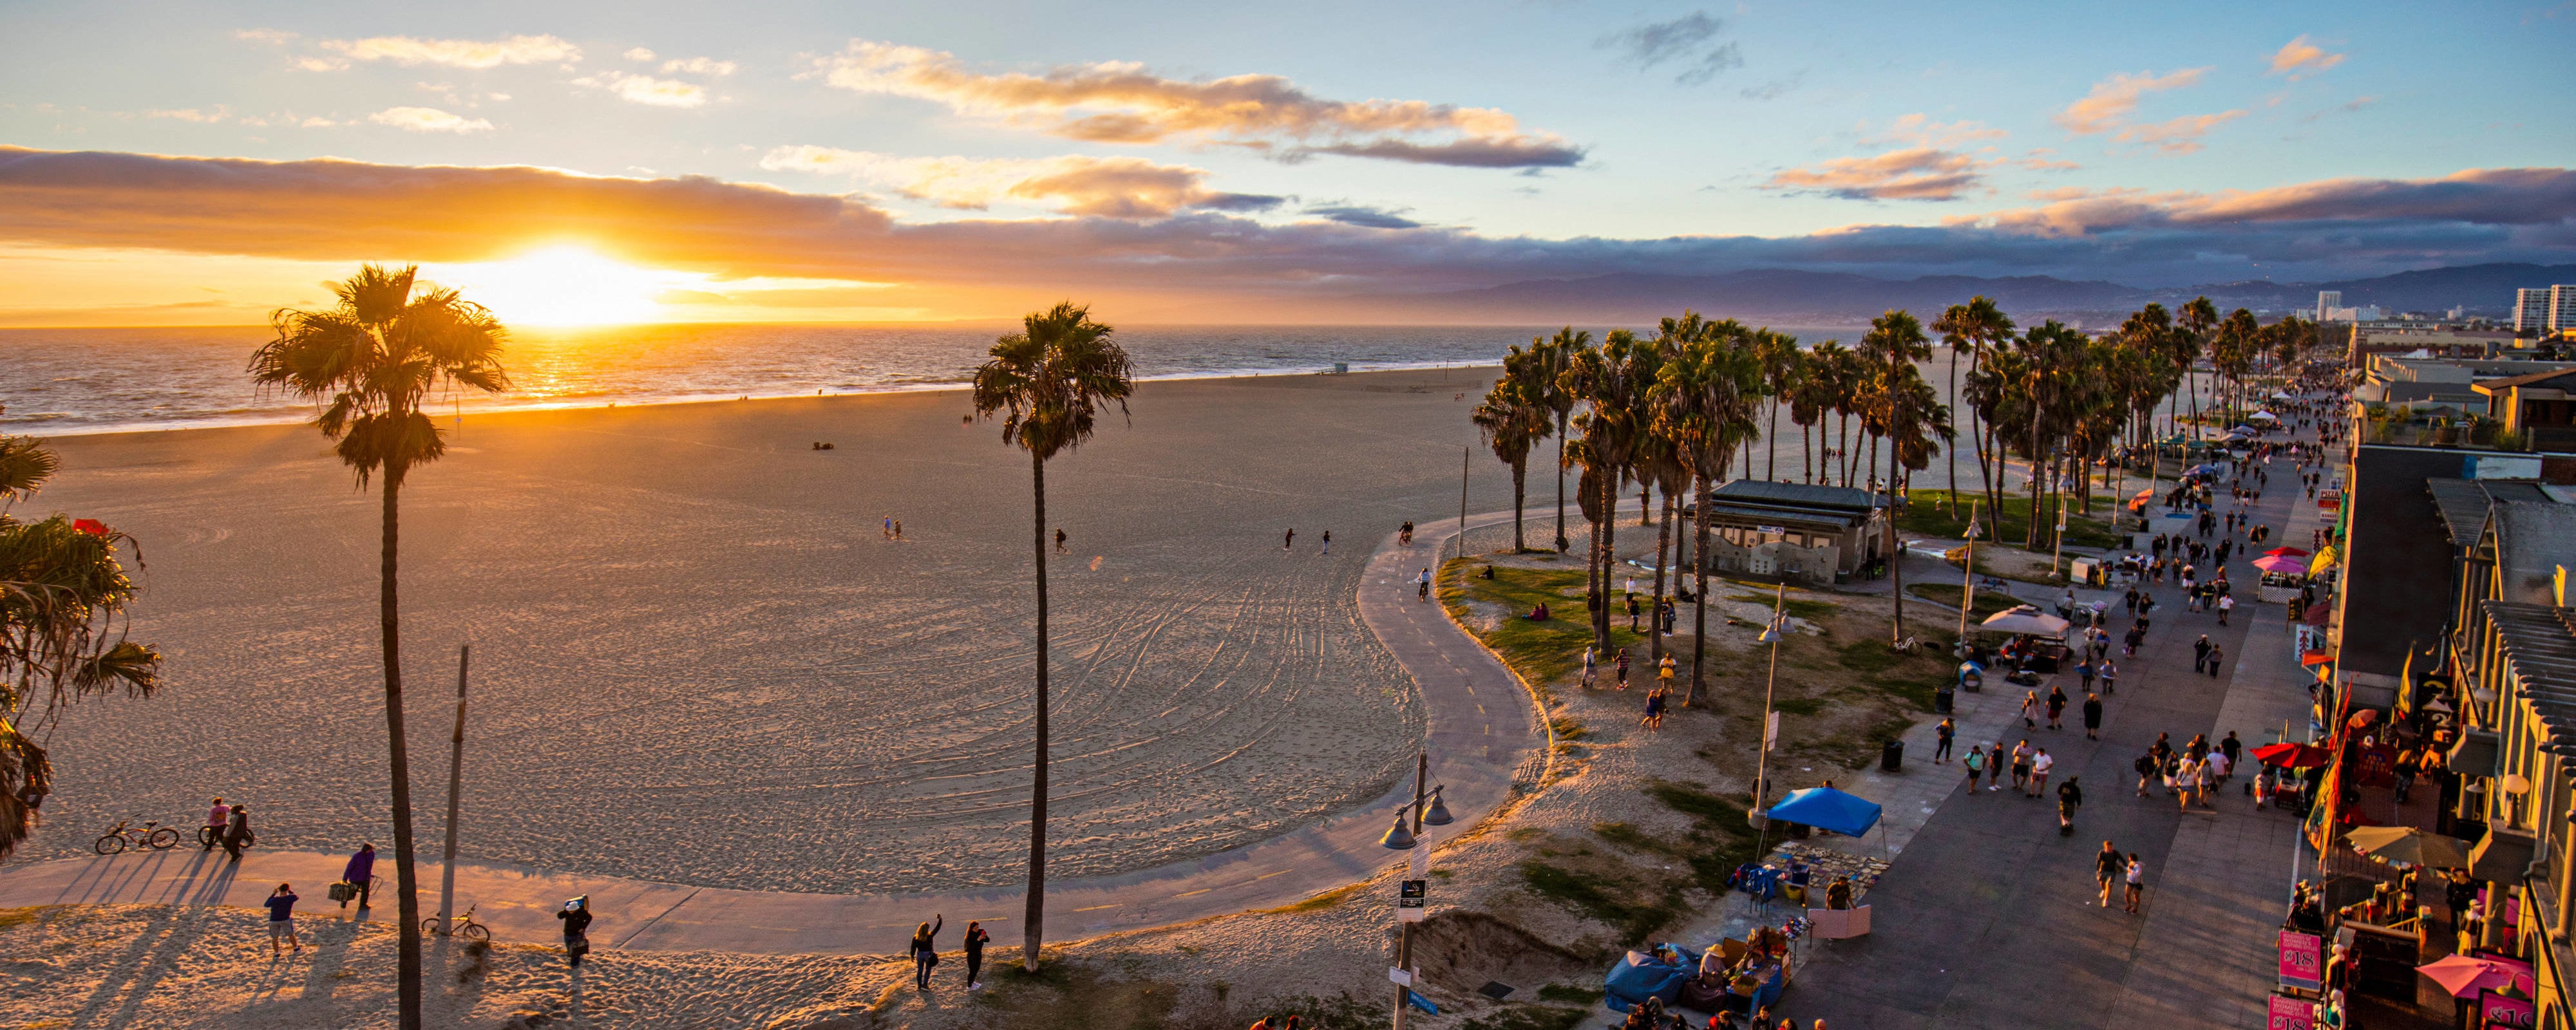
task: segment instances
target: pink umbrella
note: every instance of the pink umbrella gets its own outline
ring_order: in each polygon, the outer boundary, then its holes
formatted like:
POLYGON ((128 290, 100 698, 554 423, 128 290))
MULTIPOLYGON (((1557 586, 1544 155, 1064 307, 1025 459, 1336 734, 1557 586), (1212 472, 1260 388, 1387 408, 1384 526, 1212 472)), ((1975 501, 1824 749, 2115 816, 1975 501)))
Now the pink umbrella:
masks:
POLYGON ((2288 556, 2267 556, 2255 560, 2252 564, 2261 571, 2277 573, 2301 573, 2305 571, 2305 562, 2297 558, 2288 556))
POLYGON ((2483 989, 2504 986, 2515 979, 2508 969, 2489 961, 2455 954, 2418 967, 2419 972, 2434 980, 2454 997, 2470 996, 2483 989))

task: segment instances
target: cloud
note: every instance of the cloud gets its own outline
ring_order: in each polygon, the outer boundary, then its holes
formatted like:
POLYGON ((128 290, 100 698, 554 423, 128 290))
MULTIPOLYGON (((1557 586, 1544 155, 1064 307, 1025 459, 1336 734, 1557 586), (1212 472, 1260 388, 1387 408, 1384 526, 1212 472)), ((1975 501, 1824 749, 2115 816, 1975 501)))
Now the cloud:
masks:
POLYGON ((1881 146, 1899 143, 1919 147, 1947 148, 1973 142, 2006 138, 2009 132, 1972 121, 1944 123, 1931 122, 1926 114, 1914 113, 1898 117, 1885 130, 1858 141, 1864 146, 1881 146))
POLYGON ((647 75, 611 72, 600 75, 586 76, 573 80, 575 84, 607 89, 626 101, 653 106, 692 108, 703 106, 708 100, 704 87, 678 80, 655 78, 647 75))
POLYGON ((2100 134, 2118 128, 2134 113, 2143 94, 2186 87, 2197 83, 2210 67, 2179 70, 2160 77, 2150 72, 2132 74, 2119 72, 2094 85, 2088 96, 2073 103, 2054 117, 2057 123, 2076 135, 2100 134))
POLYGON ((272 44, 282 44, 299 38, 297 33, 287 31, 261 28, 238 30, 231 33, 232 38, 239 40, 272 44))
POLYGON ((1802 83, 1808 70, 1801 69, 1786 77, 1746 87, 1738 91, 1739 95, 1748 100, 1765 101, 1777 98, 1795 89, 1802 83))
POLYGON ((2215 126, 2246 115, 2246 110, 2236 109, 2212 114, 2182 117, 2150 125, 2131 125, 2123 127, 2113 138, 2118 141, 2152 145, 2170 153, 2188 153, 2203 149, 2199 139, 2215 126))
POLYGON ((444 132, 462 134, 489 131, 494 127, 489 121, 481 119, 469 119, 435 108, 405 106, 386 109, 369 115, 367 121, 415 132, 444 132))
POLYGON ((1049 205, 1064 214, 1129 219, 1162 218, 1187 209, 1242 211, 1267 209, 1283 202, 1280 197, 1217 192, 1204 187, 1208 172, 1194 167, 1155 164, 1138 158, 1071 155, 1040 159, 973 159, 962 157, 904 157, 816 146, 774 148, 759 162, 764 169, 847 176, 916 199, 955 209, 983 210, 998 202, 1017 201, 1049 205))
POLYGON ((729 76, 737 70, 737 65, 731 61, 716 60, 702 56, 685 59, 674 59, 662 63, 661 70, 666 74, 683 72, 716 77, 729 76))
POLYGON ((1952 201, 1983 185, 1981 170, 1989 164, 1963 154, 1931 147, 1915 147, 1867 157, 1836 158, 1812 168, 1791 168, 1774 174, 1762 188, 1820 193, 1846 199, 1952 201))
POLYGON ((1285 161, 1326 154, 1475 167, 1563 167, 1579 163, 1585 152, 1552 134, 1523 131, 1507 112, 1417 101, 1321 99, 1281 76, 1249 75, 1187 81, 1160 77, 1139 64, 1113 62, 1060 66, 1040 74, 975 72, 949 53, 857 39, 820 64, 826 81, 837 88, 933 101, 965 114, 1074 139, 1106 143, 1210 142, 1242 147, 1285 161))
POLYGON ((1598 37, 1595 48, 1616 50, 1642 70, 1680 61, 1682 66, 1674 81, 1688 86, 1705 83, 1721 72, 1744 66, 1739 46, 1734 42, 1710 45, 1723 31, 1723 22, 1701 11, 1668 21, 1651 23, 1598 37))
POLYGON ((170 119, 205 124, 220 123, 228 119, 229 114, 225 108, 219 105, 211 111, 207 111, 193 108, 185 109, 156 109, 143 112, 146 117, 170 119))
POLYGON ((2328 52, 2310 42, 2308 35, 2301 35, 2285 45, 2270 58, 2267 74, 2284 75, 2294 81, 2332 68, 2341 63, 2347 55, 2328 52))
POLYGON ((639 62, 649 62, 655 60, 658 55, 652 50, 639 46, 625 51, 621 56, 630 61, 639 62))
POLYGON ((1343 204, 1315 206, 1303 209, 1301 213, 1318 217, 1338 224, 1377 229, 1402 230, 1422 228, 1425 223, 1404 217, 1398 212, 1372 206, 1343 204))
POLYGON ((1650 239, 1492 237, 1449 226, 1391 232, 1317 218, 1276 225, 1220 211, 1186 211, 1168 218, 967 219, 911 224, 861 200, 701 178, 622 179, 524 167, 401 166, 330 160, 276 161, 0 148, 0 240, 18 246, 145 249, 169 253, 342 262, 389 257, 438 263, 502 259, 537 243, 576 240, 622 262, 734 278, 759 276, 889 283, 887 305, 945 304, 944 311, 1002 315, 1068 294, 1122 302, 1433 291, 1630 272, 1697 276, 1755 268, 1798 268, 1904 278, 1923 275, 2049 275, 2167 286, 2240 278, 2334 278, 2485 261, 2576 262, 2576 170, 2474 169, 2431 180, 2336 180, 2244 192, 2091 194, 1929 226, 1861 225, 1788 237, 1678 236, 1650 239))
POLYGON ((488 69, 500 66, 579 61, 582 52, 568 41, 549 35, 519 35, 491 41, 416 38, 395 36, 323 41, 319 45, 351 61, 389 61, 406 66, 433 65, 470 69, 488 69))

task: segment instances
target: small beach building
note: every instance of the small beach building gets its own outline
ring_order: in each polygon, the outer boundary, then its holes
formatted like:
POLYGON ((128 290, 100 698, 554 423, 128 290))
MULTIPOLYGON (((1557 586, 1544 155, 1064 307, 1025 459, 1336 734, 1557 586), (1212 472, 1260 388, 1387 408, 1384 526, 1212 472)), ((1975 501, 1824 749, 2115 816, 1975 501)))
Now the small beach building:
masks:
POLYGON ((1855 488, 1737 478, 1712 492, 1710 545, 1704 558, 1711 572, 1788 577, 1801 582, 1828 584, 1850 577, 1866 563, 1884 555, 1887 511, 1884 495, 1855 488))

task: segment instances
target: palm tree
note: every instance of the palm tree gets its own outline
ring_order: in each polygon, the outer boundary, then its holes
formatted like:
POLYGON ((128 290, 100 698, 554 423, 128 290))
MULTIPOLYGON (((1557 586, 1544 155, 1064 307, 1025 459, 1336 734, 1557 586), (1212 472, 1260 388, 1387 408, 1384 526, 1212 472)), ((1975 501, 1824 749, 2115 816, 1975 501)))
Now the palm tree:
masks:
POLYGON ((1584 466, 1583 482, 1589 495, 1581 501, 1585 516, 1593 522, 1590 569, 1595 647, 1606 652, 1609 646, 1609 607, 1607 588, 1615 553, 1616 507, 1620 488, 1634 465, 1634 454, 1644 427, 1640 423, 1641 401, 1652 379, 1640 379, 1638 372, 1653 369, 1652 349, 1626 330, 1612 330, 1602 346, 1577 352, 1563 379, 1566 389, 1590 407, 1576 421, 1583 437, 1568 448, 1569 457, 1584 466))
POLYGON ((400 490, 410 471, 444 456, 444 435, 423 404, 462 388, 491 393, 510 386, 499 357, 508 332, 488 311, 451 290, 416 282, 415 265, 394 271, 372 264, 332 288, 340 303, 325 311, 277 310, 270 319, 275 338, 255 351, 247 371, 263 388, 281 388, 324 405, 315 422, 363 488, 375 478, 382 494, 379 605, 398 903, 398 1002, 401 1025, 407 1030, 421 1026, 420 938, 412 930, 419 920, 401 664, 398 580, 400 490))
POLYGON ((1526 390, 1528 396, 1554 415, 1554 435, 1557 441, 1555 549, 1561 554, 1571 547, 1565 532, 1565 484, 1566 452, 1570 416, 1580 400, 1565 386, 1565 375, 1575 355, 1592 348, 1591 333, 1566 326, 1552 338, 1534 338, 1525 371, 1527 375, 1526 390))
MULTIPOLYGON (((29 735, 33 726, 51 726, 62 710, 82 698, 122 690, 131 696, 147 697, 157 688, 160 656, 154 649, 125 638, 123 615, 139 589, 126 575, 116 555, 118 544, 132 539, 93 521, 59 516, 29 523, 0 511, 0 858, 8 857, 30 832, 36 812, 26 802, 50 793, 52 769, 47 751, 29 735)), ((56 471, 58 459, 34 438, 0 435, 0 508, 35 494, 56 471)))
MULTIPOLYGON (((1863 336, 1856 355, 1872 364, 1882 405, 1881 425, 1884 437, 1919 437, 1928 412, 1914 409, 1912 402, 1917 399, 1906 386, 1907 373, 1915 372, 1914 363, 1931 358, 1930 342, 1918 320, 1905 310, 1889 310, 1873 321, 1871 330, 1863 336)), ((1900 644, 1904 641, 1902 564, 1896 527, 1896 482, 1900 478, 1901 448, 1891 444, 1886 489, 1888 504, 1885 537, 1894 600, 1891 644, 1900 644)), ((1912 377, 1919 383, 1919 372, 1912 377)))
POLYGON ((1769 417, 1764 478, 1776 481, 1777 427, 1781 405, 1794 391, 1805 372, 1804 353, 1798 348, 1796 337, 1765 328, 1754 333, 1752 347, 1760 366, 1762 381, 1758 385, 1761 393, 1767 396, 1769 417))
MULTIPOLYGON (((1950 395, 1955 403, 1959 397, 1957 358, 1962 351, 1968 353, 1972 375, 1989 351, 2011 337, 2015 330, 2013 320, 1990 298, 1978 294, 1965 305, 1951 305, 1932 326, 1952 349, 1950 376, 1950 395)), ((1977 449, 1977 461, 1989 513, 1996 512, 1998 500, 1988 462, 1988 442, 1976 423, 1976 413, 1971 405, 1969 412, 1972 422, 1970 437, 1977 449)), ((1955 474, 1955 449, 1951 449, 1948 485, 1951 513, 1955 519, 1957 512, 1955 502, 1958 484, 1955 474)))
MULTIPOLYGON (((2175 330, 2188 339, 2177 346, 2184 349, 2196 360, 2211 345, 2219 320, 2215 306, 2203 295, 2184 305, 2175 318, 2175 330)), ((2199 439, 2201 411, 2197 390, 2197 377, 2191 375, 2186 365, 2186 378, 2192 395, 2193 439, 2199 439)))
POLYGON ((1696 597, 1691 680, 1684 705, 1697 706, 1702 696, 1702 669, 1706 640, 1707 554, 1713 485, 1724 482, 1737 444, 1758 431, 1751 412, 1765 380, 1757 346, 1740 333, 1710 332, 1694 338, 1659 370, 1655 393, 1654 431, 1673 441, 1696 486, 1694 518, 1695 559, 1692 563, 1696 597))
POLYGON ((1133 366, 1128 354, 1109 338, 1114 329, 1091 319, 1087 308, 1065 301, 1046 311, 1024 315, 1022 332, 999 337, 973 379, 973 405, 978 418, 1002 412, 1002 440, 1027 452, 1031 461, 1034 508, 1033 544, 1036 608, 1033 786, 1030 829, 1029 884, 1025 899, 1023 969, 1033 973, 1040 968, 1049 772, 1049 615, 1046 573, 1048 548, 1044 471, 1047 461, 1092 437, 1098 415, 1113 401, 1124 417, 1133 387, 1133 366))
POLYGON ((1511 468, 1515 495, 1514 554, 1527 552, 1523 530, 1526 468, 1529 454, 1536 442, 1550 432, 1550 411, 1529 396, 1530 382, 1526 367, 1534 355, 1514 347, 1504 361, 1504 372, 1470 416, 1494 454, 1511 468))

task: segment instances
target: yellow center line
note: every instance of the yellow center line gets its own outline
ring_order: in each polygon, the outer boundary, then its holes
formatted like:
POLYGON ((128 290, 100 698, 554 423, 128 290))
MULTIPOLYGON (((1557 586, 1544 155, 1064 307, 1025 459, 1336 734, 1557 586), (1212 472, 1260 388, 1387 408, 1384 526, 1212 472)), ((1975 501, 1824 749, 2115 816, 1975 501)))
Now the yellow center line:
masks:
POLYGON ((1174 896, 1177 898, 1184 898, 1209 893, 1213 888, 1207 888, 1184 893, 1174 896))
POLYGON ((1114 903, 1109 905, 1095 906, 1075 909, 1074 912, 1082 912, 1095 911, 1118 907, 1118 903, 1114 903))
POLYGON ((1288 873, 1292 869, 1284 869, 1255 877, 1252 882, 1255 882, 1288 873))

